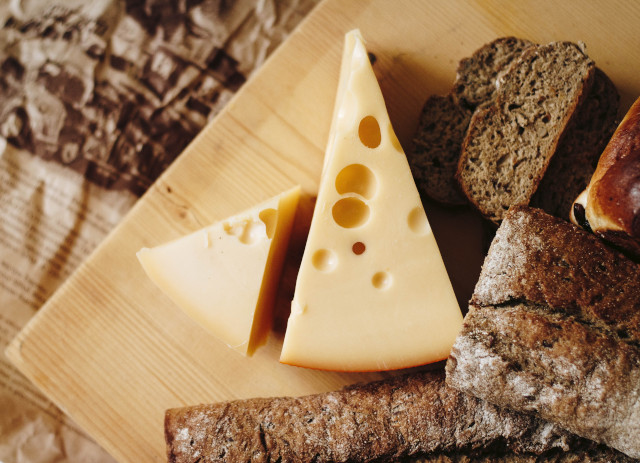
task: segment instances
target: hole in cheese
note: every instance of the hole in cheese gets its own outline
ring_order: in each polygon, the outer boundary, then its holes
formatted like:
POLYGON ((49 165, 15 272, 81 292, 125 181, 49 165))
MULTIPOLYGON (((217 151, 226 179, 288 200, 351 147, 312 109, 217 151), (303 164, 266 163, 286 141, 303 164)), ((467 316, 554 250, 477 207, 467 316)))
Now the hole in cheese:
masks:
POLYGON ((353 244, 352 249, 353 253, 357 255, 360 255, 364 253, 366 249, 366 247, 364 243, 360 242, 357 242, 353 244))
POLYGON ((354 197, 349 197, 338 200, 334 205, 332 209, 333 220, 340 226, 344 228, 356 228, 366 223, 369 218, 370 212, 369 206, 359 199, 354 197))
POLYGON ((224 223, 224 229, 227 234, 237 237, 240 242, 247 245, 252 245, 259 241, 261 237, 265 237, 265 223, 253 220, 240 220, 242 221, 231 223, 224 223))
POLYGON ((351 164, 340 171, 336 178, 335 186, 338 193, 342 195, 348 193, 356 193, 367 199, 371 199, 375 195, 377 188, 377 181, 374 172, 363 164, 351 164))
POLYGON ((320 249, 315 252, 312 257, 312 263, 315 268, 320 271, 325 272, 329 272, 333 270, 337 265, 338 260, 336 254, 332 250, 326 249, 320 249))
POLYGON ((372 278, 372 285, 376 288, 381 290, 386 289, 390 287, 392 283, 392 277, 389 273, 384 271, 381 271, 374 274, 372 278))
POLYGON ((272 208, 268 208, 263 210, 259 213, 259 217, 261 221, 265 224, 266 230, 266 234, 269 239, 273 238, 275 230, 277 223, 277 211, 272 208))
POLYGON ((204 229, 203 231, 204 243, 204 248, 210 248, 212 244, 211 242, 211 238, 208 230, 204 229))
POLYGON ((424 209, 420 206, 416 206, 416 207, 412 209, 408 216, 407 220, 409 228, 415 233, 419 235, 423 235, 427 234, 430 228, 424 209))
POLYGON ((389 138, 393 147, 400 153, 404 153, 403 149, 395 133, 391 124, 389 122, 388 129, 389 138))
POLYGON ((369 115, 362 119, 359 125, 358 134, 361 142, 366 146, 370 148, 375 148, 379 146, 381 142, 381 133, 379 124, 375 117, 369 115))

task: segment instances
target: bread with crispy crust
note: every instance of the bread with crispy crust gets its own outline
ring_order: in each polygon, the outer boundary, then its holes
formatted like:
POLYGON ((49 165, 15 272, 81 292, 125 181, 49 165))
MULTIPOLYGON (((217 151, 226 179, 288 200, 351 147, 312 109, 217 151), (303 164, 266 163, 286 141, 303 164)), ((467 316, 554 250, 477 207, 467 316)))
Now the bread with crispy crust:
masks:
POLYGON ((165 433, 169 462, 298 462, 388 462, 410 457, 424 457, 426 461, 485 462, 515 454, 524 461, 610 461, 631 462, 618 453, 596 445, 532 416, 506 411, 446 386, 443 371, 415 373, 371 383, 354 385, 339 391, 300 397, 260 398, 166 410, 165 433), (562 458, 582 456, 585 460, 557 459, 562 458))
POLYGON ((533 208, 515 207, 508 212, 491 245, 470 303, 470 308, 446 365, 447 382, 451 386, 500 406, 523 412, 533 413, 576 434, 608 445, 634 458, 640 458, 640 308, 640 266, 578 227, 533 208))

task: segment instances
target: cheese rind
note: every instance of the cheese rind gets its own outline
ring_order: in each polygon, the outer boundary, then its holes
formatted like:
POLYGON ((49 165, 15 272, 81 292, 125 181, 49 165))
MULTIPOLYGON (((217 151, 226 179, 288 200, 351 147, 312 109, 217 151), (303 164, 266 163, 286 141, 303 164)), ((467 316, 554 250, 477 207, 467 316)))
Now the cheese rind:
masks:
POLYGON ((287 364, 327 370, 366 371, 406 368, 445 359, 461 326, 462 316, 405 156, 392 128, 380 89, 359 32, 354 30, 346 35, 338 93, 316 206, 298 277, 280 361, 287 364))
POLYGON ((251 354, 259 344, 265 340, 271 326, 272 308, 301 189, 296 187, 244 212, 157 247, 140 249, 137 256, 148 277, 180 308, 203 327, 234 349, 243 354, 251 354))

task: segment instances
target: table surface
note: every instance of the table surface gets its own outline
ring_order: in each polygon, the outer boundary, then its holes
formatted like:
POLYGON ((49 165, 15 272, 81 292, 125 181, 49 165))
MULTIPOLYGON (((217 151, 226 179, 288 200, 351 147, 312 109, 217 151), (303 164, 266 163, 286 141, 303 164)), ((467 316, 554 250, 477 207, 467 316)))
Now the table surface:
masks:
MULTIPOLYGON (((18 368, 121 462, 164 461, 163 418, 165 408, 212 401, 258 396, 297 395, 339 388, 343 385, 399 373, 348 374, 307 370, 279 364, 278 360, 296 268, 319 179, 337 83, 344 32, 359 27, 377 61, 375 67, 399 141, 408 149, 422 104, 428 95, 447 93, 454 78, 457 62, 485 43, 501 36, 514 35, 542 43, 557 40, 585 41, 590 56, 611 77, 621 93, 623 112, 640 93, 640 3, 619 1, 496 1, 470 2, 463 0, 350 1, 324 0, 225 108, 196 138, 101 245, 47 303, 7 349, 7 355, 18 368), (149 282, 134 257, 138 248, 159 244, 244 209, 298 183, 306 192, 289 261, 284 273, 277 306, 277 320, 268 342, 252 358, 243 358, 205 332, 181 312, 149 282)), ((426 208, 460 301, 467 301, 481 265, 483 248, 482 225, 476 216, 465 210, 449 211, 427 203, 426 208)))

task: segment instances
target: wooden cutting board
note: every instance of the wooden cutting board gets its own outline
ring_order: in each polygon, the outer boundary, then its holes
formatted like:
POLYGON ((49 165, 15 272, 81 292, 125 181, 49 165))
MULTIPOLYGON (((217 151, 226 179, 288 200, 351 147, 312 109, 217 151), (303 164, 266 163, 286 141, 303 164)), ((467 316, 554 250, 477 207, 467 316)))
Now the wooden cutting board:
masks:
MULTIPOLYGON (((194 141, 139 202, 116 229, 42 309, 6 350, 13 363, 121 462, 164 461, 163 414, 168 407, 254 396, 296 395, 329 390, 358 381, 379 378, 384 374, 355 374, 320 372, 282 365, 277 361, 296 271, 295 262, 304 243, 304 226, 312 207, 309 198, 316 193, 336 90, 344 32, 359 27, 377 59, 375 67, 398 137, 407 149, 422 105, 428 94, 448 92, 459 60, 498 36, 516 35, 540 42, 559 40, 585 41, 591 58, 611 77, 621 92, 623 112, 640 93, 640 3, 620 1, 480 1, 455 0, 357 1, 327 0, 321 3, 210 125, 194 141), (268 343, 251 358, 244 358, 217 341, 185 316, 147 280, 134 255, 141 246, 153 246, 241 210, 299 183, 308 196, 299 221, 295 249, 283 279, 278 306, 278 320, 268 343)), ((476 216, 466 211, 447 211, 427 203, 427 211, 461 302, 468 299, 481 263, 483 248, 483 227, 476 216)))

